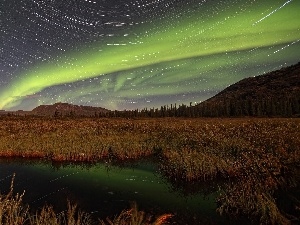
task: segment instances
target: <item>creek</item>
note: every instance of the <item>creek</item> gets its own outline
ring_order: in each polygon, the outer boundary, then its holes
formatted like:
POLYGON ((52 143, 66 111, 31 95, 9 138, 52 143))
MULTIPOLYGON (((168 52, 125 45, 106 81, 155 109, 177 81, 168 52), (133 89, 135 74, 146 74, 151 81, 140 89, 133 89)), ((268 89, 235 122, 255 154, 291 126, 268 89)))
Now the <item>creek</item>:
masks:
POLYGON ((141 161, 134 163, 123 165, 111 165, 106 163, 86 164, 54 164, 48 161, 34 160, 22 160, 0 159, 0 189, 1 193, 6 193, 9 189, 12 176, 15 172, 14 193, 22 193, 25 189, 25 194, 23 200, 34 211, 40 208, 46 204, 54 206, 54 209, 59 212, 66 208, 68 200, 77 204, 79 208, 94 215, 98 218, 104 219, 108 216, 112 218, 123 210, 129 208, 131 202, 136 202, 139 209, 151 214, 158 215, 165 213, 172 213, 177 224, 224 224, 224 218, 221 218, 216 212, 216 207, 215 199, 218 192, 203 190, 195 191, 195 188, 190 188, 188 184, 183 185, 174 185, 157 172, 157 165, 150 161, 141 161))

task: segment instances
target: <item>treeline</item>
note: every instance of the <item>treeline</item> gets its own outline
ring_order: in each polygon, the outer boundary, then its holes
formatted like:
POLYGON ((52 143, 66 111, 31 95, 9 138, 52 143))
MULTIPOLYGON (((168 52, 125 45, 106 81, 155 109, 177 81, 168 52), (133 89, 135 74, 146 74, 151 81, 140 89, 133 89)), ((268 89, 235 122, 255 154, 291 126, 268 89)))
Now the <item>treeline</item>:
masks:
MULTIPOLYGON (((246 116, 261 117, 300 117, 300 62, 294 65, 256 77, 250 77, 242 80, 228 87, 213 97, 197 105, 174 104, 162 106, 159 108, 148 108, 132 110, 114 111, 99 107, 79 106, 73 105, 66 103, 57 103, 53 105, 48 105, 40 106, 29 112, 20 111, 7 113, 7 114, 59 117, 107 117, 136 118, 140 117, 151 118, 176 117, 242 117, 246 116)), ((5 111, 0 113, 5 115, 5 111)))
MULTIPOLYGON (((292 95, 280 96, 280 98, 273 97, 254 99, 244 99, 239 98, 235 99, 230 99, 226 98, 216 101, 207 100, 197 105, 188 104, 190 105, 180 104, 181 105, 174 104, 162 106, 159 108, 149 108, 130 110, 116 111, 96 111, 92 112, 88 115, 79 113, 81 111, 73 111, 75 110, 61 112, 57 109, 50 117, 60 118, 64 117, 69 118, 90 117, 99 118, 103 117, 108 118, 153 118, 176 117, 185 117, 189 118, 206 117, 243 117, 247 116, 260 117, 300 117, 300 92, 292 95)), ((13 116, 11 115, 21 116, 48 116, 46 115, 41 115, 30 113, 9 112, 9 113, 3 115, 13 116)))
POLYGON ((105 114, 106 117, 192 117, 242 117, 246 116, 261 117, 300 117, 300 63, 275 71, 270 72, 261 76, 246 78, 230 86, 211 98, 197 105, 190 104, 189 106, 182 104, 178 106, 176 104, 169 106, 163 106, 159 108, 146 108, 141 110, 123 111, 111 111, 105 114))
MULTIPOLYGON (((71 111, 62 113, 56 110, 51 117, 59 118, 64 117, 70 118, 89 117, 99 118, 103 117, 108 118, 154 118, 177 117, 197 118, 198 117, 243 117, 247 116, 260 117, 300 117, 300 92, 298 96, 289 97, 277 99, 277 98, 260 99, 255 101, 249 99, 243 100, 232 100, 228 99, 221 102, 214 102, 206 101, 196 105, 188 105, 182 104, 180 105, 174 104, 162 106, 159 108, 148 108, 131 110, 100 112, 95 112, 88 115, 82 115, 75 111, 71 111)), ((16 112, 11 112, 2 115, 13 116, 13 115, 20 116, 40 116, 42 115, 28 114, 20 114, 16 112)))
MULTIPOLYGON (((177 106, 177 104, 166 105, 159 108, 145 108, 141 110, 137 109, 135 110, 131 110, 117 111, 117 110, 106 113, 104 116, 109 117, 122 117, 126 118, 143 117, 153 118, 174 117, 188 117, 192 116, 188 113, 188 108, 191 108, 192 104, 191 102, 189 107, 184 104, 177 106)), ((103 116, 103 113, 102 115, 100 114, 99 116, 103 116)))
POLYGON ((133 118, 143 117, 148 118, 178 117, 242 117, 246 116, 263 117, 300 117, 300 92, 298 96, 288 97, 279 99, 275 98, 259 99, 255 101, 247 99, 245 100, 225 100, 222 102, 204 102, 194 106, 193 106, 191 102, 189 106, 184 104, 177 106, 176 104, 169 106, 162 106, 159 108, 146 108, 141 110, 135 109, 137 110, 112 111, 105 113, 95 114, 96 117, 110 117, 133 118))
POLYGON ((247 99, 245 100, 225 100, 221 103, 219 102, 207 103, 205 102, 193 108, 197 108, 194 110, 196 115, 201 117, 236 117, 245 116, 268 117, 289 117, 293 116, 296 117, 300 117, 300 92, 299 95, 291 97, 283 98, 279 99, 277 98, 259 99, 255 101, 247 99))

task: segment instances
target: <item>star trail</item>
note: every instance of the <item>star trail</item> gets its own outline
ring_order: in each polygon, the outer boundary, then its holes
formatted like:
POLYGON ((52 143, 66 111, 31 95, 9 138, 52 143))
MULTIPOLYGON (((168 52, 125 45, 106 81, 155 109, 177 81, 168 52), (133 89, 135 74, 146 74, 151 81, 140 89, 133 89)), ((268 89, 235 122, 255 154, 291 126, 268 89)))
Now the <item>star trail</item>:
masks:
POLYGON ((238 0, 219 1, 211 0, 122 0, 1 0, 0 7, 1 35, 0 39, 0 109, 11 110, 30 110, 39 105, 60 102, 67 102, 72 104, 98 106, 116 110, 157 107, 175 103, 182 104, 197 103, 211 97, 228 86, 246 77, 255 76, 293 64, 300 62, 300 0, 276 0, 272 1, 238 0))

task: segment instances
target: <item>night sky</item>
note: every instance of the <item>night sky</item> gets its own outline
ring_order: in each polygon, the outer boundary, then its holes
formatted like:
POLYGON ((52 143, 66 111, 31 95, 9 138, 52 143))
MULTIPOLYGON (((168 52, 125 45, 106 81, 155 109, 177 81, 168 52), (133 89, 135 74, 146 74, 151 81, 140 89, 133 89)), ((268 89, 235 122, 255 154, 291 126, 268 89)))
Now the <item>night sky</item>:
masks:
POLYGON ((0 109, 11 110, 30 110, 39 105, 60 102, 67 102, 72 104, 98 106, 116 110, 159 107, 162 105, 198 103, 214 95, 228 86, 246 77, 255 76, 300 62, 300 0, 149 0, 1 0, 0 5, 0 109))

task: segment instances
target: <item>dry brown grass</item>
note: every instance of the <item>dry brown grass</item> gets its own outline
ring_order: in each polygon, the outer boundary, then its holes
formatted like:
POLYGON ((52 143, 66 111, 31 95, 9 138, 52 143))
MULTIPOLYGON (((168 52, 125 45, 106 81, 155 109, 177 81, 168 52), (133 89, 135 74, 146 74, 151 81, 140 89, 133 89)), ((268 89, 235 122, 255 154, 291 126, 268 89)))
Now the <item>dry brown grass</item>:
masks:
POLYGON ((109 218, 106 219, 106 221, 102 220, 100 222, 101 225, 160 225, 167 224, 168 219, 172 217, 174 215, 170 214, 166 214, 156 217, 158 218, 153 219, 151 215, 146 215, 146 213, 142 211, 139 211, 137 206, 136 203, 132 203, 132 205, 131 209, 127 210, 123 210, 119 215, 115 216, 113 220, 109 218))
POLYGON ((180 180, 185 182, 204 181, 221 178, 229 181, 218 199, 220 213, 232 215, 243 214, 260 218, 261 223, 278 223, 285 224, 287 220, 277 206, 273 195, 277 190, 290 188, 296 185, 294 176, 295 170, 300 163, 300 119, 273 118, 215 119, 178 119, 174 118, 129 120, 125 119, 79 119, 15 118, 0 120, 0 156, 11 157, 31 157, 46 158, 56 161, 80 161, 93 162, 101 160, 113 161, 135 159, 150 156, 155 156, 160 159, 160 171, 171 180, 180 180))

